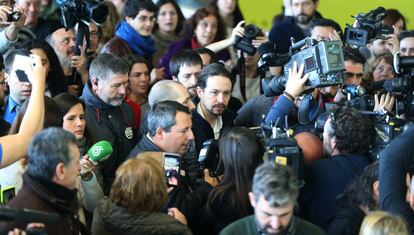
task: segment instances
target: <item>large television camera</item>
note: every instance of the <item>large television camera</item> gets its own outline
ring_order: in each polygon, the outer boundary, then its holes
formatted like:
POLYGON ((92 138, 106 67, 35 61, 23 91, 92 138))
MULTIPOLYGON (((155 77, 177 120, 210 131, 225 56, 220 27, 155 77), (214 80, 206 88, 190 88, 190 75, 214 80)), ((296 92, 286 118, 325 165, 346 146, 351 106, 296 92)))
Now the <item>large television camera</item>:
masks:
POLYGON ((285 88, 286 83, 289 77, 289 69, 293 68, 294 62, 299 65, 304 64, 304 74, 310 74, 306 85, 312 88, 324 87, 341 84, 343 83, 342 74, 344 70, 344 60, 342 46, 340 41, 323 41, 319 42, 309 37, 293 44, 290 48, 289 56, 291 57, 288 63, 284 64, 284 75, 276 77, 270 77, 262 79, 262 86, 265 96, 273 96, 282 94, 285 88))
POLYGON ((285 130, 277 126, 277 124, 269 126, 265 126, 265 124, 262 124, 262 134, 263 142, 265 145, 266 151, 264 156, 264 160, 275 162, 277 164, 288 166, 294 171, 300 183, 300 186, 303 186, 304 182, 303 168, 304 164, 303 154, 301 149, 298 145, 295 139, 291 137, 293 131, 289 130, 285 130))
POLYGON ((394 32, 393 28, 389 26, 383 25, 382 21, 387 11, 382 7, 378 7, 378 8, 367 13, 361 13, 355 16, 356 23, 355 23, 354 27, 348 25, 345 29, 345 42, 350 45, 353 45, 361 47, 365 46, 373 39, 385 38, 388 34, 393 34, 394 32))
POLYGON ((57 4, 58 4, 61 10, 61 22, 63 26, 67 29, 73 28, 78 22, 91 22, 91 21, 99 26, 105 22, 108 14, 108 6, 104 5, 103 1, 87 0, 57 0, 57 4))

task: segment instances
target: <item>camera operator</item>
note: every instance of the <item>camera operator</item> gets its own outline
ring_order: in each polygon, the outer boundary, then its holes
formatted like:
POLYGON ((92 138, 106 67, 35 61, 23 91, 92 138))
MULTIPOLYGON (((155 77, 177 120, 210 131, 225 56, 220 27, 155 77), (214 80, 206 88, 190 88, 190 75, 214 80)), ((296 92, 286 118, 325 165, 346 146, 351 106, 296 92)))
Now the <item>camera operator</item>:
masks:
MULTIPOLYGON (((304 69, 304 64, 301 65, 298 72, 296 61, 292 69, 293 70, 289 70, 289 77, 286 86, 285 90, 282 95, 278 97, 278 98, 274 104, 270 109, 265 119, 265 123, 270 124, 270 123, 275 124, 279 120, 284 120, 285 116, 289 114, 294 108, 296 99, 306 90, 305 84, 309 76, 309 74, 302 76, 304 69)), ((313 115, 316 111, 318 107, 318 104, 314 102, 311 107, 311 109, 308 115, 313 115)))
POLYGON ((21 7, 17 7, 13 10, 12 7, 11 0, 2 0, 0 7, 0 20, 1 24, 0 29, 0 54, 3 55, 11 48, 17 43, 19 33, 21 29, 24 25, 26 18, 26 11, 21 7), (13 19, 12 15, 21 16, 17 20, 13 19))
POLYGON ((221 235, 226 235, 243 234, 247 235, 272 234, 289 234, 293 235, 306 234, 319 235, 324 233, 321 229, 310 223, 294 215, 294 208, 299 191, 298 181, 290 168, 270 162, 265 162, 255 170, 253 181, 252 191, 248 194, 250 202, 254 209, 254 215, 248 216, 234 222, 222 230, 221 235))
POLYGON ((412 30, 408 31, 404 31, 399 34, 398 38, 400 46, 399 45, 399 50, 401 54, 401 56, 414 56, 414 31, 412 30))
POLYGON ((381 152, 379 159, 380 163, 379 174, 379 180, 380 184, 379 188, 380 196, 380 205, 382 210, 401 215, 406 221, 410 231, 412 234, 414 231, 414 212, 410 205, 406 200, 407 192, 407 185, 406 181, 407 173, 412 175, 414 150, 412 142, 414 135, 414 125, 409 125, 404 132, 393 140, 386 149, 381 152))
POLYGON ((301 190, 299 201, 301 210, 301 214, 304 218, 326 230, 328 227, 326 220, 334 211, 334 200, 345 188, 370 162, 368 155, 368 147, 371 143, 373 137, 374 131, 373 127, 363 115, 354 109, 344 106, 331 113, 325 123, 323 135, 323 146, 327 157, 326 159, 316 160, 305 166, 305 185, 301 190))

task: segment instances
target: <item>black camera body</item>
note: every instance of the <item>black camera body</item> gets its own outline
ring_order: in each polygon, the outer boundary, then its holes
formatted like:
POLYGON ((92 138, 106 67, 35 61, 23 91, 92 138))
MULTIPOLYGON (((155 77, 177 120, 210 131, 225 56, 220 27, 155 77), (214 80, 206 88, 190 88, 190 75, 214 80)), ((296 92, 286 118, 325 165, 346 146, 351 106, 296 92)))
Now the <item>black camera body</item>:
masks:
POLYGON ((20 17, 21 19, 21 14, 23 13, 16 11, 13 12, 9 14, 8 15, 7 21, 10 22, 15 22, 19 21, 20 17))
POLYGON ((201 150, 200 151, 198 161, 199 161, 201 170, 208 169, 211 177, 216 177, 222 174, 223 174, 224 170, 221 164, 220 163, 220 157, 219 153, 218 140, 214 139, 209 139, 204 142, 201 150))
POLYGON ((57 0, 57 4, 58 4, 61 10, 61 15, 60 19, 63 26, 67 29, 73 28, 78 22, 89 22, 91 21, 99 26, 105 22, 108 14, 108 8, 102 1, 94 0, 57 0))
POLYGON ((354 27, 348 25, 345 29, 345 42, 348 44, 362 47, 367 45, 372 39, 384 38, 386 35, 393 34, 394 32, 393 28, 382 24, 382 20, 386 14, 386 10, 382 7, 378 7, 378 8, 367 13, 366 14, 362 13, 358 14, 355 18, 356 22, 356 26, 354 27))
POLYGON ((242 52, 243 52, 249 55, 253 55, 256 53, 256 49, 252 44, 252 40, 261 35, 262 35, 262 30, 256 26, 252 24, 245 26, 244 37, 237 37, 236 40, 234 47, 242 52))
POLYGON ((303 172, 304 163, 303 154, 301 149, 298 145, 295 139, 289 136, 285 130, 276 126, 263 126, 266 124, 262 124, 262 131, 261 142, 266 146, 266 152, 264 156, 264 160, 271 161, 277 164, 288 166, 293 170, 302 186, 304 177, 303 172))
POLYGON ((295 62, 299 66, 304 64, 304 70, 303 74, 310 74, 306 85, 313 88, 324 87, 341 84, 343 83, 344 60, 342 47, 340 41, 324 41, 318 42, 308 37, 292 45, 290 49, 291 58, 289 62, 284 65, 284 75, 277 77, 264 78, 262 84, 265 96, 270 96, 279 95, 283 93, 287 81, 289 77, 289 70, 293 68, 295 62))

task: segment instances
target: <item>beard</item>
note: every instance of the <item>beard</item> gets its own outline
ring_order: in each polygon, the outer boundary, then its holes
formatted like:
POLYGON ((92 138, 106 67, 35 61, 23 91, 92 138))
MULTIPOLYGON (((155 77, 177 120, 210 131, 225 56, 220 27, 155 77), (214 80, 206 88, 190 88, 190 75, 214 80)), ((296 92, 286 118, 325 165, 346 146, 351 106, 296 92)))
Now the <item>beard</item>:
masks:
POLYGON ((226 109, 226 105, 222 104, 216 104, 211 107, 211 109, 207 109, 207 110, 210 114, 211 115, 217 117, 221 116, 225 109, 226 109), (218 109, 220 110, 217 110, 218 109))
POLYGON ((108 96, 102 92, 98 92, 98 95, 101 100, 106 103, 113 106, 121 106, 122 103, 125 96, 121 96, 115 97, 112 98, 108 96))
POLYGON ((312 16, 309 16, 303 13, 298 14, 300 15, 295 16, 296 23, 297 22, 301 24, 309 24, 312 19, 312 16))

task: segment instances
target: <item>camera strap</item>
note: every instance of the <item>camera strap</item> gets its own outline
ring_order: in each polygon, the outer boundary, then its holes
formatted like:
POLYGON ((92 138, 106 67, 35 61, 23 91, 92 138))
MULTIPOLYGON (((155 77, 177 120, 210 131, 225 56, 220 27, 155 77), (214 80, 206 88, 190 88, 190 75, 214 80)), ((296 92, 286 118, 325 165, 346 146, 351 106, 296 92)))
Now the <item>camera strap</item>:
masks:
POLYGON ((240 53, 240 58, 238 62, 239 70, 239 79, 240 89, 242 96, 243 97, 245 101, 247 101, 246 96, 246 77, 245 64, 245 60, 243 52, 240 53))

